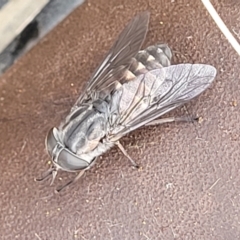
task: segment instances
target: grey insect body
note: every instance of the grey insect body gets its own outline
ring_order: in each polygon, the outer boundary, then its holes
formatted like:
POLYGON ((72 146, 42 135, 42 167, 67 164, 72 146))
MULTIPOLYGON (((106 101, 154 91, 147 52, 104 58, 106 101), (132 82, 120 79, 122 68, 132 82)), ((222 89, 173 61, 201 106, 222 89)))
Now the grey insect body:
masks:
POLYGON ((124 154, 136 166, 135 162, 127 153, 122 146, 119 141, 123 136, 132 131, 145 125, 158 124, 175 120, 173 119, 156 119, 175 108, 180 106, 197 96, 210 86, 216 75, 216 69, 210 65, 198 64, 188 64, 170 65, 172 54, 170 49, 166 44, 162 44, 150 46, 144 50, 139 50, 145 37, 147 30, 149 18, 149 13, 145 12, 136 16, 127 26, 120 35, 110 51, 95 72, 89 81, 84 93, 78 99, 68 115, 58 128, 51 129, 46 138, 46 147, 54 165, 41 180, 52 173, 54 179, 58 170, 72 172, 76 172, 80 171, 79 175, 67 185, 75 181, 82 175, 84 171, 90 168, 98 157, 115 145, 119 147, 124 154))

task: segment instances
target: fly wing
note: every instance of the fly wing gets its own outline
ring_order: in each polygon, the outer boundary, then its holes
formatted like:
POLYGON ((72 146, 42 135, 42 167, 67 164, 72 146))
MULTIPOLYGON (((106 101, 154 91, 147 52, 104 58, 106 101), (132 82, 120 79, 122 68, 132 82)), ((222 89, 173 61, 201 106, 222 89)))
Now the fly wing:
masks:
POLYGON ((216 70, 213 66, 200 64, 181 64, 150 71, 144 75, 142 74, 134 80, 123 85, 121 91, 116 91, 113 95, 111 105, 112 116, 110 120, 110 123, 112 130, 110 134, 112 139, 118 139, 127 133, 136 129, 146 124, 194 98, 207 89, 214 79, 216 75, 216 70))
POLYGON ((129 68, 132 58, 136 55, 140 48, 145 38, 147 32, 149 19, 149 12, 143 12, 134 17, 125 28, 121 33, 111 49, 102 62, 95 71, 88 83, 83 95, 78 99, 75 105, 78 105, 85 100, 97 98, 97 93, 106 90, 116 83, 121 80, 121 76, 123 76, 125 71, 129 68))

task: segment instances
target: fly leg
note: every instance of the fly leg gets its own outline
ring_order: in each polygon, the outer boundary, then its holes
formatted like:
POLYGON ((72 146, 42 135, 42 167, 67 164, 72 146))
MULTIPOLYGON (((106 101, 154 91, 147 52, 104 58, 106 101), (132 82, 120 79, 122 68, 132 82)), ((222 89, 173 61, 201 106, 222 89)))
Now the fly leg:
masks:
POLYGON ((38 181, 42 181, 46 179, 51 175, 52 175, 53 171, 54 173, 54 168, 52 167, 46 171, 41 178, 37 178, 34 180, 38 181))
POLYGON ((83 170, 80 172, 79 173, 76 177, 64 185, 57 188, 56 191, 58 193, 64 189, 66 187, 78 181, 78 179, 80 179, 82 175, 83 175, 86 170, 85 168, 84 170, 83 170))
POLYGON ((146 124, 145 125, 145 126, 149 126, 161 124, 165 123, 176 122, 191 122, 198 121, 198 120, 197 116, 196 118, 186 117, 168 117, 170 118, 157 119, 150 122, 146 124))
POLYGON ((86 170, 90 169, 94 164, 97 158, 95 158, 90 164, 88 167, 80 171, 76 177, 70 181, 65 184, 66 185, 61 186, 56 189, 56 193, 58 193, 68 186, 75 183, 76 182, 82 177, 86 170))
MULTIPOLYGON (((198 118, 180 117, 168 117, 170 118, 166 118, 154 120, 151 122, 144 125, 147 126, 156 125, 160 124, 174 122, 190 122, 197 121, 198 119, 198 118)), ((126 151, 119 141, 115 142, 115 143, 126 157, 130 160, 131 163, 135 168, 139 168, 139 166, 130 156, 126 151)))
POLYGON ((139 168, 139 166, 130 156, 126 151, 119 141, 115 143, 126 157, 130 160, 131 164, 136 168, 139 168))

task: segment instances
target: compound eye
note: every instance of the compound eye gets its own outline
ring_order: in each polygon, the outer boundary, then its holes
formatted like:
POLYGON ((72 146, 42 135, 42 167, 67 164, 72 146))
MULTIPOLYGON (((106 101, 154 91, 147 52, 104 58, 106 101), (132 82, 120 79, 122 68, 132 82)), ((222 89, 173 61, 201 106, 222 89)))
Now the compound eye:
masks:
POLYGON ((48 153, 52 158, 52 154, 53 150, 57 144, 57 141, 54 135, 53 130, 55 128, 52 128, 48 133, 45 141, 45 145, 48 153))
POLYGON ((74 154, 69 151, 66 148, 62 150, 58 156, 58 162, 57 160, 59 167, 60 165, 62 169, 69 171, 75 171, 87 168, 89 165, 89 163, 83 160, 74 154))

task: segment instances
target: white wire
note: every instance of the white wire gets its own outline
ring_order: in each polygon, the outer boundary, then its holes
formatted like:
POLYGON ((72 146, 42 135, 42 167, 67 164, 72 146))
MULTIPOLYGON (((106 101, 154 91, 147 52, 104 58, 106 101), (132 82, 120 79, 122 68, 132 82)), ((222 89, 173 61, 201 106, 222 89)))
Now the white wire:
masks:
POLYGON ((240 46, 238 42, 234 37, 222 20, 218 14, 209 0, 202 0, 202 1, 204 5, 215 22, 219 28, 225 36, 229 42, 238 54, 240 55, 240 46))

